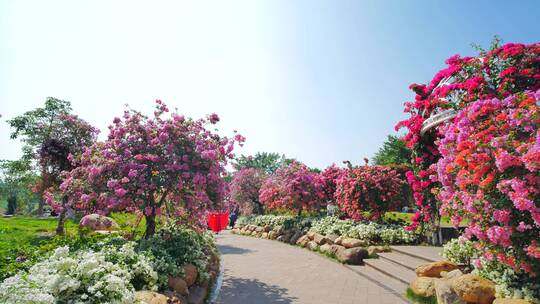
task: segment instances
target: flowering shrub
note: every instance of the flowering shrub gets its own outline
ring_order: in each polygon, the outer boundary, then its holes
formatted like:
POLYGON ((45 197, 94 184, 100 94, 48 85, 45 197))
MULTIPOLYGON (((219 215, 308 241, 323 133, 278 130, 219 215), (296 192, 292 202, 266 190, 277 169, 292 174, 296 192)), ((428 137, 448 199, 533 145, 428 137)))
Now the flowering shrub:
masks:
POLYGON ((299 215, 302 210, 312 211, 316 211, 325 206, 324 195, 320 181, 317 174, 309 170, 308 166, 296 161, 292 161, 289 165, 278 169, 275 174, 269 177, 262 185, 259 198, 264 205, 269 208, 286 208, 297 211, 299 215))
POLYGON ((119 249, 112 247, 107 247, 100 251, 89 251, 70 252, 69 247, 58 247, 49 258, 32 266, 28 272, 22 272, 5 280, 0 286, 0 300, 5 303, 102 303, 106 302, 125 303, 134 303, 134 297, 132 279, 142 283, 142 287, 152 289, 157 278, 157 274, 152 268, 150 259, 143 255, 136 254, 133 250, 133 244, 127 243, 119 249))
POLYGON ((320 182, 322 186, 322 191, 324 194, 324 200, 327 202, 334 202, 335 198, 334 197, 336 190, 336 185, 337 181, 341 176, 345 170, 336 166, 334 163, 319 174, 320 182))
POLYGON ((448 241, 443 247, 442 254, 445 259, 459 265, 464 265, 468 267, 472 267, 471 261, 479 257, 481 253, 474 247, 474 242, 468 240, 462 237, 448 241))
POLYGON ((230 201, 237 204, 240 206, 240 211, 243 215, 256 214, 260 214, 264 213, 263 207, 259 200, 259 192, 263 183, 266 178, 266 174, 262 170, 253 168, 243 168, 236 172, 235 172, 232 180, 230 184, 230 201))
POLYGON ((406 244, 416 242, 418 235, 414 233, 405 230, 404 227, 396 225, 387 225, 370 222, 365 223, 352 220, 341 220, 336 217, 326 217, 313 222, 311 228, 314 231, 323 235, 335 234, 347 237, 360 239, 365 241, 369 244, 376 244, 380 243, 389 244, 406 244))
POLYGON ((503 46, 494 48, 487 52, 482 51, 478 57, 461 57, 457 55, 450 58, 446 61, 448 67, 438 72, 429 84, 412 84, 411 89, 416 93, 415 102, 405 102, 405 112, 411 114, 408 119, 400 122, 396 125, 396 129, 407 128, 408 132, 404 138, 409 148, 413 149, 414 172, 408 173, 408 180, 413 189, 415 202, 419 207, 419 212, 414 216, 412 230, 421 222, 430 222, 438 211, 437 201, 430 191, 435 185, 430 176, 436 174, 434 170, 430 165, 436 162, 440 154, 435 141, 443 136, 443 125, 433 129, 421 136, 422 125, 427 118, 443 110, 452 109, 459 111, 478 99, 487 100, 495 98, 503 99, 513 94, 529 90, 534 91, 540 88, 540 43, 534 43, 529 45, 517 44, 507 44, 503 46))
MULTIPOLYGON (((78 161, 80 165, 65 176, 60 188, 69 199, 68 205, 73 208, 100 213, 106 213, 112 210, 126 210, 132 212, 143 212, 146 217, 146 237, 152 236, 155 231, 155 217, 166 211, 169 216, 186 218, 186 214, 195 224, 204 225, 206 210, 219 208, 225 192, 223 177, 227 160, 233 157, 232 152, 235 143, 244 141, 243 136, 237 135, 232 139, 220 136, 206 129, 206 124, 215 124, 220 120, 215 113, 204 119, 194 120, 175 113, 166 118, 164 114, 170 110, 158 99, 153 117, 149 118, 133 110, 124 112, 123 119, 115 117, 106 142, 93 144, 84 152, 78 161)), ((49 197, 49 203, 58 210, 64 208, 49 197)))
POLYGON ((336 201, 341 210, 354 219, 360 219, 366 216, 366 210, 371 218, 379 219, 385 212, 397 209, 403 190, 404 182, 396 171, 385 166, 366 166, 352 167, 345 171, 337 181, 335 195, 336 201))
POLYGON ((540 249, 537 244, 540 233, 540 178, 538 174, 540 167, 540 109, 540 91, 511 95, 503 100, 495 99, 480 100, 472 103, 457 115, 454 123, 449 124, 439 146, 441 157, 437 164, 437 178, 443 186, 438 196, 442 202, 442 214, 451 216, 453 222, 457 224, 464 218, 471 222, 465 231, 465 237, 477 239, 485 258, 489 260, 496 260, 516 270, 521 269, 532 274, 540 274, 540 249))

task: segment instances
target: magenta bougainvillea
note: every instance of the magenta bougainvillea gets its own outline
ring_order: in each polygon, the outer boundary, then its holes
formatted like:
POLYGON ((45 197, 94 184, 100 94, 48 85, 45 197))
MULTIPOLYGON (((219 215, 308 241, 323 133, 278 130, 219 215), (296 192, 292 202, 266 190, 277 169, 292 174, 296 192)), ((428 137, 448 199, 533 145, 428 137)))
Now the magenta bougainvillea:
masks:
POLYGON ((404 138, 409 148, 413 149, 413 160, 414 170, 406 175, 412 187, 414 199, 419 208, 419 212, 413 217, 413 224, 410 228, 415 229, 419 223, 432 221, 438 214, 438 202, 431 191, 438 185, 429 177, 435 174, 431 165, 437 161, 440 156, 436 141, 444 136, 442 124, 421 135, 421 131, 424 121, 432 115, 448 109, 459 111, 476 100, 485 100, 495 98, 503 99, 511 95, 529 90, 536 91, 540 86, 540 42, 527 45, 521 44, 508 44, 493 49, 487 52, 481 52, 478 57, 461 57, 457 55, 450 58, 446 61, 448 67, 438 72, 429 84, 412 84, 411 89, 416 93, 415 102, 405 102, 405 112, 411 116, 407 119, 396 124, 396 129, 407 128, 408 132, 404 138))
POLYGON ((386 166, 366 166, 351 167, 345 171, 337 181, 336 186, 335 199, 340 209, 351 218, 356 219, 370 218, 371 219, 380 219, 383 214, 388 211, 394 210, 398 207, 402 193, 404 182, 396 171, 386 166))
POLYGON ((268 208, 284 208, 294 210, 299 214, 304 210, 311 211, 315 211, 319 210, 325 206, 325 196, 323 192, 323 188, 317 173, 313 172, 304 164, 294 161, 287 166, 279 168, 274 175, 270 176, 263 184, 260 191, 260 201, 268 208))
POLYGON ((318 175, 320 182, 322 186, 322 191, 324 195, 324 200, 327 202, 336 202, 334 197, 336 190, 336 182, 341 176, 345 170, 333 164, 328 167, 318 175))
POLYGON ((264 212, 263 206, 259 200, 259 192, 261 187, 267 176, 265 172, 260 169, 254 168, 244 168, 234 173, 233 178, 229 185, 230 191, 230 202, 238 205, 242 215, 263 214, 264 212))
MULTIPOLYGON (((109 128, 108 138, 87 148, 79 160, 79 166, 66 175, 60 188, 69 199, 69 207, 90 212, 107 213, 114 210, 125 210, 131 212, 142 212, 146 218, 146 237, 154 234, 156 217, 163 213, 167 213, 171 217, 188 219, 203 225, 206 211, 219 208, 225 193, 223 177, 227 161, 233 157, 232 153, 235 143, 243 144, 244 138, 238 134, 233 138, 222 137, 208 130, 205 126, 219 122, 219 117, 215 114, 209 115, 207 119, 194 120, 176 113, 166 116, 169 110, 165 104, 158 100, 153 117, 147 117, 140 113, 132 110, 124 112, 123 118, 114 118, 113 124, 109 128)), ((63 208, 51 201, 56 208, 63 208)))
POLYGON ((477 245, 487 259, 500 261, 517 270, 521 270, 535 275, 540 274, 540 196, 540 90, 511 95, 502 100, 494 98, 475 101, 460 111, 454 121, 445 128, 444 136, 438 144, 441 157, 435 167, 437 172, 436 179, 443 185, 438 196, 442 203, 442 214, 450 216, 456 225, 464 219, 470 220, 464 236, 478 240, 477 245))

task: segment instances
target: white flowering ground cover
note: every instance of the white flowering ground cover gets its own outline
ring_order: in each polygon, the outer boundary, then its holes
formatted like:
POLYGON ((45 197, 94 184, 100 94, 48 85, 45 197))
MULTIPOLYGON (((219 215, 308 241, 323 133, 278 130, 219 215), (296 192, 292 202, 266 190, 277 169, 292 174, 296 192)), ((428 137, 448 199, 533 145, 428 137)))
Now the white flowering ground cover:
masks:
POLYGON ((14 276, 8 278, 0 284, 0 303, 127 303, 134 303, 134 287, 131 281, 136 280, 143 283, 141 287, 152 290, 157 289, 157 274, 153 269, 151 259, 144 254, 136 253, 134 249, 135 243, 129 242, 120 247, 108 246, 99 251, 83 250, 71 253, 68 246, 56 248, 50 257, 32 266, 28 272, 23 271, 14 276))

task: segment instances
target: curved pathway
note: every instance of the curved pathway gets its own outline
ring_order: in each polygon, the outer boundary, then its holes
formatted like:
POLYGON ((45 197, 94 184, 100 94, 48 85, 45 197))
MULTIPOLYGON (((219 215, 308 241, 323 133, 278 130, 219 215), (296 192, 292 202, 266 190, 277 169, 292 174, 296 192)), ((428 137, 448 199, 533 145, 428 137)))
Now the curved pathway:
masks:
POLYGON ((222 304, 248 303, 246 304, 295 303, 315 304, 320 303, 343 304, 387 304, 408 303, 397 295, 342 265, 320 255, 301 248, 274 241, 234 235, 224 231, 216 237, 219 250, 222 254, 222 261, 224 269, 223 284, 215 303, 222 304))

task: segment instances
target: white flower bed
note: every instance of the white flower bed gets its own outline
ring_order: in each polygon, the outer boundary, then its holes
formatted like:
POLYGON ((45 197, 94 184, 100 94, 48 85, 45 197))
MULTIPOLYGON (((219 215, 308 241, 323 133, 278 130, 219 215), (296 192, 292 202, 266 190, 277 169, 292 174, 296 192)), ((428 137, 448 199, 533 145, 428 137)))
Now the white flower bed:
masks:
POLYGON ((130 281, 136 277, 138 281, 142 281, 146 289, 156 289, 157 273, 153 270, 150 258, 134 252, 134 242, 129 242, 119 248, 108 246, 97 252, 88 250, 71 253, 68 247, 58 247, 49 258, 32 266, 28 272, 21 272, 5 280, 0 285, 0 303, 134 303, 134 289, 130 281))

